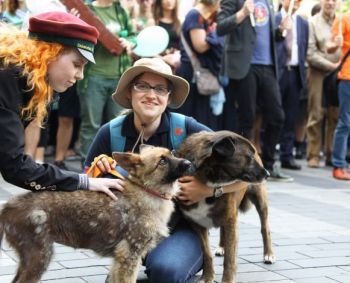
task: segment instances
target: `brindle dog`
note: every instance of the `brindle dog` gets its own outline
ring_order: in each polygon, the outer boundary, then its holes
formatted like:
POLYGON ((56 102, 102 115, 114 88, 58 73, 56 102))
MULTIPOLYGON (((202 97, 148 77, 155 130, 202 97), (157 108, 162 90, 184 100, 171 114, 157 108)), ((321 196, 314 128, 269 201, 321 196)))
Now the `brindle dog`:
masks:
POLYGON ((117 201, 102 193, 88 191, 27 193, 15 197, 6 204, 0 214, 0 233, 5 233, 8 241, 18 254, 19 258, 19 267, 16 275, 12 282, 21 283, 31 283, 38 282, 49 264, 53 251, 53 242, 73 247, 90 249, 102 256, 114 257, 114 262, 109 274, 109 282, 127 283, 136 282, 137 273, 142 257, 149 251, 164 237, 168 235, 167 223, 173 210, 172 196, 176 193, 176 179, 183 175, 191 167, 191 163, 185 159, 174 157, 169 150, 164 148, 147 146, 142 148, 140 154, 124 153, 113 153, 113 157, 121 166, 129 172, 129 176, 125 179, 125 188, 123 193, 115 192, 118 197, 117 201))
POLYGON ((180 205, 184 215, 192 221, 201 238, 204 256, 203 271, 201 282, 210 283, 214 282, 214 271, 208 236, 208 229, 214 227, 220 227, 220 245, 224 251, 224 267, 222 283, 235 283, 237 237, 237 222, 238 210, 246 211, 252 202, 258 211, 261 222, 261 229, 264 246, 264 263, 271 263, 275 261, 268 222, 268 205, 266 185, 263 181, 269 174, 263 167, 261 159, 253 145, 246 139, 241 136, 229 131, 219 131, 217 132, 202 132, 194 134, 188 137, 177 151, 177 155, 191 161, 195 168, 195 175, 206 184, 213 187, 231 184, 240 180, 252 183, 244 189, 237 192, 225 194, 218 198, 211 197, 190 206, 180 205))

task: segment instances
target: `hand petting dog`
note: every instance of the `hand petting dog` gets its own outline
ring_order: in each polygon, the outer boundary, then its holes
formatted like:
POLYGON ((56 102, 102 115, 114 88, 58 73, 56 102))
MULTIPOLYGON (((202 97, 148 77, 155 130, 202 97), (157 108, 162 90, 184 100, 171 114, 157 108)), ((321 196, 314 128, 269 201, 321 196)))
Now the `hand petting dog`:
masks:
POLYGON ((197 177, 193 176, 185 176, 178 179, 178 181, 180 186, 180 190, 178 194, 177 195, 177 199, 180 200, 183 204, 187 205, 191 205, 200 201, 208 197, 212 197, 213 195, 213 188, 208 186, 199 180, 197 177))

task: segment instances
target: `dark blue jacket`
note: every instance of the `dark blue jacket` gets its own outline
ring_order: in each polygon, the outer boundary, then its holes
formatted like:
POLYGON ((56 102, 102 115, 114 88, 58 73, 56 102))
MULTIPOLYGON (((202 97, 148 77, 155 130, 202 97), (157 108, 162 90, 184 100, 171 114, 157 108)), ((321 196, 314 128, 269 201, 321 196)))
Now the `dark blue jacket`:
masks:
MULTIPOLYGON (((298 53, 299 65, 300 81, 303 88, 306 88, 306 70, 305 65, 307 53, 309 32, 308 23, 305 19, 300 16, 296 16, 297 24, 297 35, 298 53)), ((278 60, 279 76, 282 77, 288 58, 287 44, 286 40, 276 42, 277 54, 278 60)), ((276 26, 280 25, 282 18, 281 12, 278 12, 275 17, 276 26)))

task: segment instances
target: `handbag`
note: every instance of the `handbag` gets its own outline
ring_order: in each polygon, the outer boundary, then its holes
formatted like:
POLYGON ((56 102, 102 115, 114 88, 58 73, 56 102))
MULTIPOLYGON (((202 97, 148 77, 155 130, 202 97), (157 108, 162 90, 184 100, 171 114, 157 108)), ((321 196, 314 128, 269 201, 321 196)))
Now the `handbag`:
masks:
POLYGON ((323 102, 323 106, 327 107, 330 106, 335 106, 335 107, 339 106, 338 89, 339 80, 338 78, 338 74, 347 58, 350 54, 350 48, 348 51, 337 68, 327 74, 326 75, 323 80, 323 90, 322 92, 324 101, 323 102))
POLYGON ((200 62, 197 57, 191 49, 186 41, 185 37, 181 32, 181 40, 188 56, 191 62, 193 69, 193 79, 196 84, 199 94, 204 95, 214 95, 219 93, 221 86, 218 77, 216 76, 207 68, 202 67, 200 62))

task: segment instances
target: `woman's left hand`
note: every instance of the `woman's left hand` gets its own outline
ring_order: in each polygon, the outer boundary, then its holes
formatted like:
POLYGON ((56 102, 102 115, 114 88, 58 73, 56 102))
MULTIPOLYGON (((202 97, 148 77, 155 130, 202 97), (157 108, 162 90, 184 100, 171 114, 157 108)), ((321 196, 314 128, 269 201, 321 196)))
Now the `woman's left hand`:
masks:
POLYGON ((190 205, 196 203, 205 198, 213 196, 213 188, 210 187, 202 183, 200 180, 193 176, 186 176, 179 178, 178 181, 180 185, 180 190, 176 198, 186 205, 190 205))

